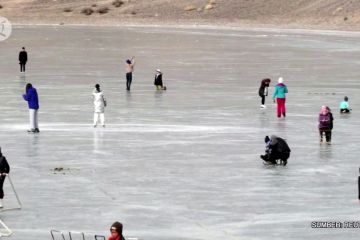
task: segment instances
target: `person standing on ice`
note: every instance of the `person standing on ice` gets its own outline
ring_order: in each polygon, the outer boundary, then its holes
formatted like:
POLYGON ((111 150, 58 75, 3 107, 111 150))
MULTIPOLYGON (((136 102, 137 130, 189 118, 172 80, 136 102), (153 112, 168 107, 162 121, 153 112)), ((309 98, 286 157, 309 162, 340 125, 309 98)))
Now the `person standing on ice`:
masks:
POLYGON ((271 80, 272 79, 266 78, 261 81, 261 85, 259 89, 259 95, 261 98, 261 108, 266 108, 265 101, 266 96, 268 96, 268 88, 270 84, 271 80))
POLYGON ((105 126, 105 118, 104 113, 106 105, 106 101, 103 93, 100 88, 100 84, 96 84, 93 92, 94 108, 94 127, 96 127, 99 119, 100 117, 100 123, 104 128, 105 126))
POLYGON ((18 58, 20 66, 20 71, 21 73, 25 73, 25 66, 27 62, 28 58, 27 52, 25 51, 25 47, 22 47, 22 51, 20 51, 19 56, 19 60, 18 58))
POLYGON ((28 131, 28 132, 35 133, 39 133, 38 120, 39 101, 38 96, 37 90, 31 85, 33 84, 28 83, 26 86, 26 90, 24 95, 23 93, 23 99, 28 102, 29 112, 30 124, 30 128, 28 131))
POLYGON ((163 75, 160 69, 157 69, 156 72, 154 82, 155 87, 156 85, 157 90, 166 90, 166 86, 163 86, 162 75, 163 77, 163 75))
POLYGON ((125 240, 125 238, 124 238, 122 233, 123 229, 123 225, 119 222, 114 222, 116 223, 113 223, 110 229, 111 235, 108 239, 111 240, 125 240))
POLYGON ((8 175, 10 171, 10 167, 5 157, 2 153, 0 147, 0 208, 3 208, 3 201, 4 195, 3 186, 7 173, 8 175))
POLYGON ((323 135, 325 135, 326 141, 329 145, 331 142, 331 138, 333 126, 333 116, 329 107, 325 106, 322 106, 321 109, 318 120, 319 122, 318 129, 319 127, 320 143, 324 142, 323 141, 323 135))
POLYGON ((285 105, 286 99, 286 93, 288 93, 288 89, 286 85, 283 83, 283 79, 281 76, 278 80, 278 84, 275 86, 275 90, 273 96, 274 103, 276 98, 277 106, 277 114, 278 118, 281 118, 281 116, 286 117, 286 109, 285 105))
POLYGON ((130 89, 132 81, 132 74, 134 70, 135 61, 133 56, 131 59, 127 59, 126 62, 126 83, 127 91, 130 91, 130 89))

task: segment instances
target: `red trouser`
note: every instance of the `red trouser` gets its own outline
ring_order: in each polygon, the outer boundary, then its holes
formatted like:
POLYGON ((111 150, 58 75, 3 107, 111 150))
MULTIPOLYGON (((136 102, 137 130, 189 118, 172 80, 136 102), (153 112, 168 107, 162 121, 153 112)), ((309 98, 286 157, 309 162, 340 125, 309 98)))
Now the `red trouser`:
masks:
POLYGON ((285 105, 286 99, 284 98, 277 98, 277 116, 280 118, 282 114, 285 118, 286 114, 286 109, 285 105))

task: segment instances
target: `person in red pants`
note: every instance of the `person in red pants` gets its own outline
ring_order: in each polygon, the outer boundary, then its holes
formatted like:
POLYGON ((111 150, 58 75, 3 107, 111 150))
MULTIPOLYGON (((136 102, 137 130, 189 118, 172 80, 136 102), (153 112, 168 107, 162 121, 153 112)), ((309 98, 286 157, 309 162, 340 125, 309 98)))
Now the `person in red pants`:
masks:
POLYGON ((277 106, 277 115, 279 119, 281 116, 286 117, 286 109, 285 105, 286 99, 286 93, 288 93, 288 91, 287 86, 283 83, 283 79, 281 76, 278 80, 278 84, 275 86, 275 90, 273 96, 274 103, 276 98, 277 106))

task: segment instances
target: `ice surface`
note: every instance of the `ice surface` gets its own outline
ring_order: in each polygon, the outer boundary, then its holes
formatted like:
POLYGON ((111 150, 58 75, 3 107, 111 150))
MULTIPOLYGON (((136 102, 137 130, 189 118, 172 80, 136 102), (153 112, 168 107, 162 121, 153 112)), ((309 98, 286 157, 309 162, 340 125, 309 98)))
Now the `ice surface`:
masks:
MULTIPOLYGON (((49 229, 70 230, 108 234, 109 226, 116 220, 124 222, 124 234, 148 240, 215 239, 358 239, 360 229, 311 229, 311 221, 359 221, 359 205, 357 199, 357 181, 359 162, 358 133, 360 129, 358 105, 360 101, 359 91, 360 41, 359 34, 350 34, 285 31, 254 31, 148 28, 16 26, 11 38, 0 44, 1 59, 0 66, 1 95, 0 144, 12 168, 12 179, 23 203, 23 210, 0 213, 1 219, 15 232, 11 239, 50 239, 49 229), (287 102, 288 116, 285 120, 276 118, 274 104, 267 98, 267 110, 260 110, 260 99, 257 94, 261 79, 267 77, 273 79, 272 88, 278 76, 283 76, 289 90, 287 102), (268 167, 263 165, 259 158, 264 149, 263 137, 267 134, 276 134, 287 139, 292 151, 287 167, 268 167), (38 89, 41 108, 39 115, 41 133, 37 135, 26 134, 28 123, 27 107, 21 96, 26 82, 30 82, 38 89), (320 107, 325 104, 333 109, 335 119, 332 146, 320 146, 318 142, 317 117, 320 107), (100 83, 108 101, 106 112, 106 128, 92 128, 92 110, 91 92, 95 83, 100 83), (131 94, 125 91, 124 60, 132 55, 136 56, 136 64, 131 94), (26 76, 20 75, 17 54, 22 46, 27 46, 29 57, 26 76), (164 71, 164 81, 169 91, 158 93, 152 85, 156 67, 164 71), (349 96, 354 112, 347 116, 339 116, 337 108, 344 95, 349 96), (63 166, 65 174, 54 174, 52 169, 63 166)), ((5 205, 12 206, 16 203, 7 181, 5 205)))

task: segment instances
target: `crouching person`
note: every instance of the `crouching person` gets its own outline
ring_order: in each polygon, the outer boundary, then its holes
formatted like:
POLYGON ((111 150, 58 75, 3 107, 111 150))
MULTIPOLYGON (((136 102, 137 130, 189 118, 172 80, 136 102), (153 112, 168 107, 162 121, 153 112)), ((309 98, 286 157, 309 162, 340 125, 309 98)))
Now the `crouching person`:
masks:
POLYGON ((260 156, 266 163, 273 164, 277 164, 277 160, 281 160, 279 164, 285 165, 283 166, 287 165, 287 161, 290 156, 291 151, 288 145, 285 140, 281 138, 274 135, 273 135, 269 138, 267 135, 265 138, 266 147, 265 154, 260 156))
POLYGON ((122 234, 123 229, 123 225, 119 222, 114 222, 116 223, 113 223, 110 229, 111 235, 109 238, 109 240, 125 240, 125 239, 122 234))
POLYGON ((157 90, 166 90, 166 86, 163 85, 162 75, 163 75, 160 69, 157 69, 156 72, 154 82, 155 87, 156 85, 157 90))

